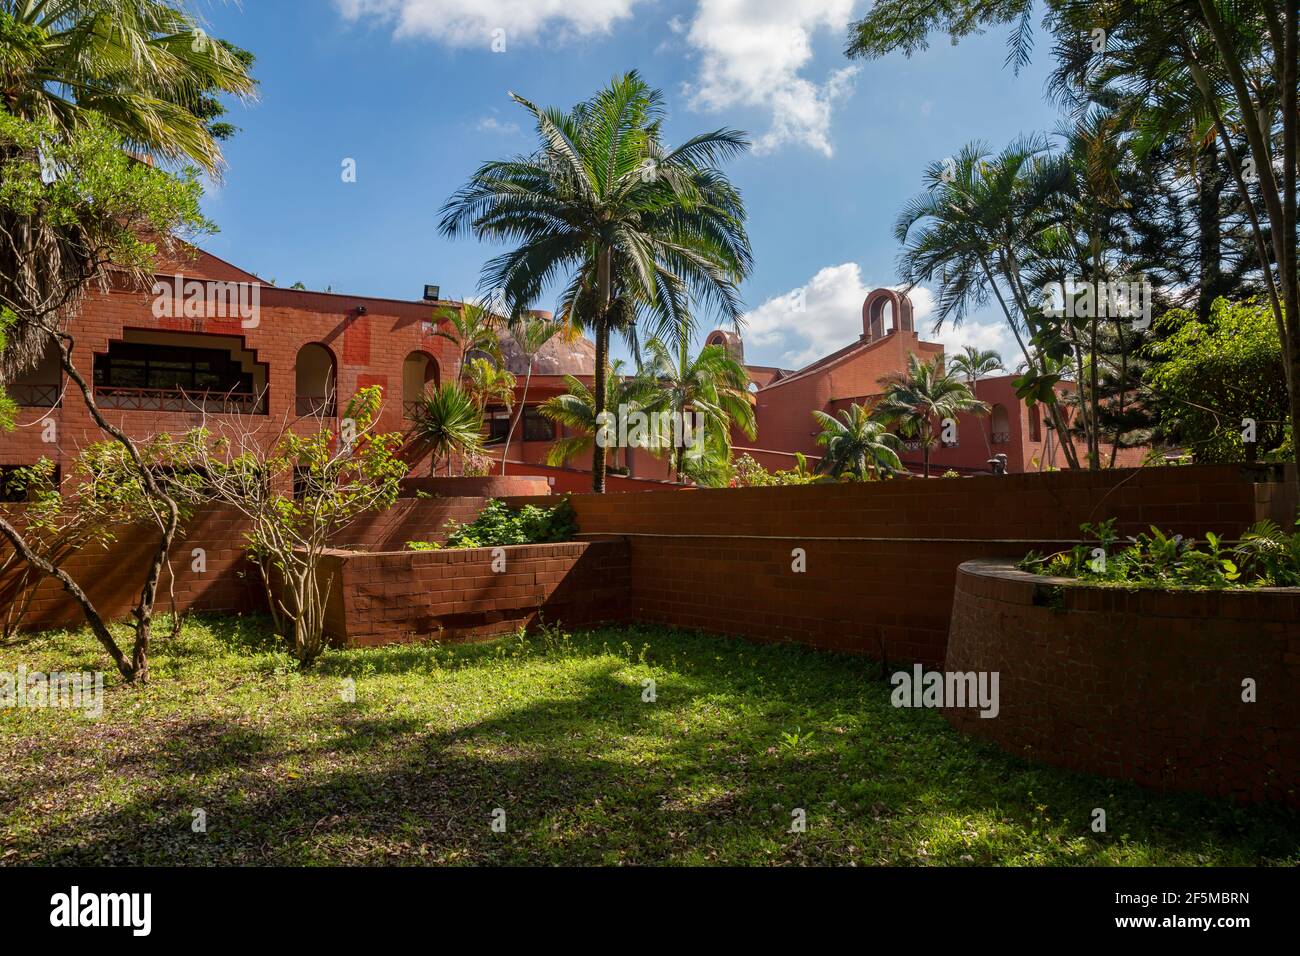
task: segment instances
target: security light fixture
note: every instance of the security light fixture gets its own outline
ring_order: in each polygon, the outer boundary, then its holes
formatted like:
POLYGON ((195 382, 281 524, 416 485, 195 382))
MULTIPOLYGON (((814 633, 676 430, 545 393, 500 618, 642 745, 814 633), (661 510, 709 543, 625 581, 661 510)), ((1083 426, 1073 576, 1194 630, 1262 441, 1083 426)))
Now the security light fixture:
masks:
POLYGON ((440 286, 425 284, 423 297, 425 301, 438 301, 440 298, 440 286))

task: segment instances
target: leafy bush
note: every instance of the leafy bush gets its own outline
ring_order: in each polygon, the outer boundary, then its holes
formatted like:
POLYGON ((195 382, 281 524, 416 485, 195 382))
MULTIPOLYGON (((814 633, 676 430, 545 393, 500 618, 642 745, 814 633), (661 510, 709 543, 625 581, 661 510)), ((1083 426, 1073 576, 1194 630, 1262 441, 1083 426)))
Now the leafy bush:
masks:
POLYGON ((796 453, 796 465, 794 469, 772 472, 767 471, 759 462, 746 453, 741 455, 732 465, 729 486, 735 488, 776 486, 809 484, 819 481, 819 477, 810 473, 805 456, 796 453))
POLYGON ((1171 588, 1205 588, 1300 587, 1300 532, 1287 534, 1274 522, 1266 520, 1256 524, 1234 545, 1207 531, 1204 542, 1167 534, 1152 525, 1150 532, 1131 537, 1121 550, 1113 550, 1118 541, 1113 518, 1098 525, 1081 524, 1081 532, 1095 541, 1050 555, 1032 552, 1016 564, 1020 570, 1036 574, 1081 579, 1095 584, 1171 588))
MULTIPOLYGON (((554 508, 545 508, 529 505, 517 510, 511 510, 503 500, 491 499, 475 519, 466 525, 450 519, 447 524, 449 532, 445 547, 450 548, 494 547, 507 545, 549 543, 572 540, 577 530, 575 514, 567 498, 554 508)), ((410 550, 433 550, 439 547, 435 542, 408 541, 405 546, 410 550)))
POLYGON ((961 477, 960 473, 953 469, 949 469, 943 473, 942 478, 959 478, 961 477))

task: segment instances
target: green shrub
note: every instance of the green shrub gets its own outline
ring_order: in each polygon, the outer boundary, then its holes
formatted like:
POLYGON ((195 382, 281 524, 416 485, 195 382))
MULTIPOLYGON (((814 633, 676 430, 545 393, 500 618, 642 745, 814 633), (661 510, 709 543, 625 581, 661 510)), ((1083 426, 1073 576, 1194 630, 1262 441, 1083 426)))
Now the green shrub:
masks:
POLYGON ((1118 541, 1113 518, 1098 525, 1081 524, 1082 534, 1094 540, 1051 555, 1032 552, 1016 564, 1020 570, 1036 574, 1079 579, 1095 584, 1163 588, 1203 588, 1300 587, 1300 532, 1287 534, 1276 523, 1267 520, 1257 523, 1234 545, 1207 531, 1204 542, 1164 533, 1156 527, 1128 539, 1128 544, 1115 551, 1118 541))
POLYGON ((554 508, 542 508, 530 504, 513 511, 500 499, 491 499, 475 519, 466 525, 449 520, 446 548, 492 547, 519 544, 549 543, 572 540, 577 529, 573 508, 567 498, 554 508))

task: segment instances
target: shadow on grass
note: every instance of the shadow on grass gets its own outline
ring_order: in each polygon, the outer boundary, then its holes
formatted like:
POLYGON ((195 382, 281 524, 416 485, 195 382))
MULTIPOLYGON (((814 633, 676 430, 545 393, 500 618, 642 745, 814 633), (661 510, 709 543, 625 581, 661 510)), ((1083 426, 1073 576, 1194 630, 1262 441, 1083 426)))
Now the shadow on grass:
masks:
MULTIPOLYGON (((1043 862, 1100 862, 1100 849, 1145 840, 1153 853, 1240 863, 1295 857, 1300 844, 1300 816, 1277 807, 1241 808, 1194 795, 1160 796, 1127 784, 1033 765, 954 733, 937 713, 893 709, 886 684, 862 679, 876 664, 802 649, 737 647, 700 634, 622 629, 573 635, 566 656, 592 658, 563 684, 468 724, 439 730, 420 717, 362 714, 338 706, 320 717, 316 735, 287 745, 218 718, 171 727, 134 763, 150 780, 125 802, 82 815, 73 826, 48 824, 24 841, 24 862, 111 864, 475 863, 870 862, 998 862, 1043 854, 1043 862), (660 638, 653 657, 682 663, 653 705, 622 675, 628 661, 603 656, 652 632, 660 638), (1087 826, 1093 806, 1106 807, 1113 835, 1094 835, 1087 826), (809 832, 789 834, 790 812, 806 809, 809 832), (797 722, 813 735, 793 744, 782 736, 797 722), (205 810, 207 833, 192 832, 193 810, 205 810), (490 828, 496 809, 505 810, 506 832, 490 828)), ((463 645, 436 649, 436 667, 474 667, 501 660, 501 647, 463 645)), ((541 641, 510 643, 507 660, 544 658, 561 652, 541 641)), ((413 646, 389 672, 418 672, 429 661, 413 646)), ((327 659, 325 673, 347 673, 347 661, 327 659)))

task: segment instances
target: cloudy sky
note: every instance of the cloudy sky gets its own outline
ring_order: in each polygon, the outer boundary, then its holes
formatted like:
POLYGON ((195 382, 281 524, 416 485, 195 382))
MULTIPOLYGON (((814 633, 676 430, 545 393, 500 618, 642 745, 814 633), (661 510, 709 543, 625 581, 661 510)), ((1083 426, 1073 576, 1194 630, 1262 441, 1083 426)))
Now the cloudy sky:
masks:
MULTIPOLYGON (((871 0, 276 0, 272 3, 209 5, 210 31, 255 52, 262 97, 232 111, 241 132, 226 148, 230 169, 205 206, 222 231, 205 246, 279 284, 416 299, 427 281, 455 298, 475 295, 483 262, 499 250, 468 240, 446 241, 436 233, 437 210, 479 163, 530 149, 533 132, 507 94, 512 90, 545 105, 571 106, 626 69, 638 68, 668 99, 670 141, 724 125, 747 131, 755 148, 727 168, 746 199, 756 263, 746 287, 748 360, 795 367, 852 341, 861 330, 860 305, 870 288, 898 284, 892 224, 902 203, 919 188, 921 169, 975 138, 1000 146, 1022 132, 1052 129, 1058 117, 1042 96, 1047 47, 1018 78, 1002 68, 1006 37, 1000 32, 952 46, 943 38, 913 60, 850 61, 843 56, 847 26, 871 0), (348 159, 355 163, 356 182, 345 182, 340 170, 348 159)), ((913 292, 919 328, 951 349, 969 343, 1013 353, 999 317, 990 312, 930 335, 930 290, 913 292)))

